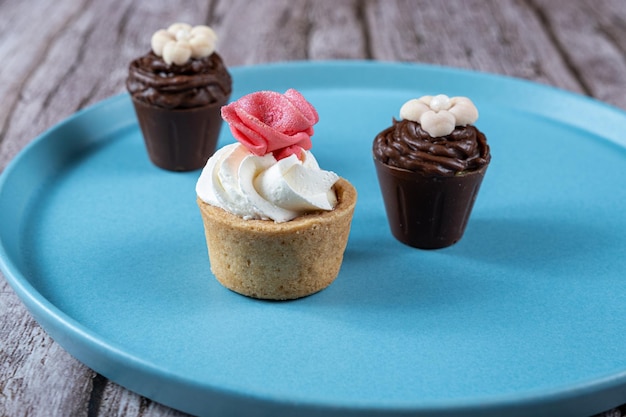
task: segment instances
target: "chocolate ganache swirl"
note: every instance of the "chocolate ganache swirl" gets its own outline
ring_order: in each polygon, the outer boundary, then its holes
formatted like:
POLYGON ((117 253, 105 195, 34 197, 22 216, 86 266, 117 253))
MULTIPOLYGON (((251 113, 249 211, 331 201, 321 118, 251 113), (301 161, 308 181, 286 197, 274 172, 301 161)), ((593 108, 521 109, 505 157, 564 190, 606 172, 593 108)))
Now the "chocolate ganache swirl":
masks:
POLYGON ((231 92, 232 86, 232 80, 220 56, 216 52, 204 58, 192 59, 181 65, 167 65, 163 59, 152 52, 149 53, 132 61, 129 68, 129 75, 126 82, 127 89, 135 99, 156 106, 169 109, 181 109, 198 107, 227 100, 231 92))
POLYGON ((374 157, 387 165, 420 173, 426 176, 450 176, 461 175, 466 172, 475 171, 488 164, 490 160, 490 152, 485 135, 472 125, 462 126, 457 126, 451 134, 440 137, 431 137, 417 122, 406 120, 394 120, 392 126, 379 133, 375 138, 373 148, 374 157))

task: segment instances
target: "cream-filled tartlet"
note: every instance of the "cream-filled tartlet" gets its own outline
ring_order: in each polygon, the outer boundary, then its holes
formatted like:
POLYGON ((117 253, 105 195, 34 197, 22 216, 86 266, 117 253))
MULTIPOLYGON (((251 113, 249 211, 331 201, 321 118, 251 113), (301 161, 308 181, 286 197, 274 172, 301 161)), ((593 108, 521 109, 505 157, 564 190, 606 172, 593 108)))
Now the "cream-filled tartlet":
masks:
POLYGON ((473 125, 478 118, 478 110, 469 98, 438 95, 408 100, 400 109, 400 121, 393 120, 393 124, 375 137, 373 145, 373 156, 392 234, 400 241, 408 245, 423 249, 436 249, 453 245, 462 238, 481 184, 491 158, 490 150, 485 135, 473 125))
POLYGON ((203 25, 193 26, 183 23, 176 23, 154 33, 151 39, 151 51, 131 62, 126 87, 130 94, 150 159, 158 167, 173 171, 188 171, 202 168, 215 150, 222 122, 220 108, 228 102, 232 88, 232 79, 220 56, 215 50, 217 36, 211 28, 203 25))
POLYGON ((244 295, 257 298, 282 300, 303 297, 324 289, 333 282, 339 272, 347 242, 357 194, 353 186, 333 172, 321 169, 311 151, 313 128, 319 118, 315 108, 296 90, 291 89, 283 94, 267 91, 252 93, 222 108, 222 115, 238 142, 221 148, 209 159, 196 184, 197 201, 202 215, 212 272, 225 287, 244 295))

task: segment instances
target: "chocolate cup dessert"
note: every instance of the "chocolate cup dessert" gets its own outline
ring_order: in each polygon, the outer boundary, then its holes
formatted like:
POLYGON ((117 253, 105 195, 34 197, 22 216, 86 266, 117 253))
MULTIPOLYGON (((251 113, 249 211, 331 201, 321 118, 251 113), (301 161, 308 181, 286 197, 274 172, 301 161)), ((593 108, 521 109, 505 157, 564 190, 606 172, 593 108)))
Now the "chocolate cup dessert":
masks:
POLYGON ((450 246, 458 242, 463 236, 490 159, 490 152, 484 135, 473 126, 456 127, 452 133, 444 137, 433 138, 421 128, 419 123, 406 120, 394 121, 393 125, 377 135, 374 144, 374 161, 391 231, 394 237, 404 244, 421 249, 437 249, 450 246))
POLYGON ((215 152, 222 121, 220 110, 225 103, 218 103, 195 108, 175 110, 162 109, 156 106, 152 106, 133 98, 132 100, 150 159, 157 167, 173 171, 186 171, 195 170, 203 167, 210 156, 215 152))
POLYGON ((156 166, 170 171, 188 171, 202 168, 210 156, 215 152, 222 121, 220 110, 229 100, 232 89, 232 80, 219 55, 216 52, 205 58, 193 59, 182 65, 167 65, 162 58, 151 52, 131 62, 126 86, 130 94, 143 136, 149 157, 156 166))
POLYGON ((391 232, 396 239, 410 246, 422 249, 437 249, 451 246, 462 238, 487 167, 463 175, 450 177, 426 177, 407 170, 390 166, 375 160, 376 169, 391 232))

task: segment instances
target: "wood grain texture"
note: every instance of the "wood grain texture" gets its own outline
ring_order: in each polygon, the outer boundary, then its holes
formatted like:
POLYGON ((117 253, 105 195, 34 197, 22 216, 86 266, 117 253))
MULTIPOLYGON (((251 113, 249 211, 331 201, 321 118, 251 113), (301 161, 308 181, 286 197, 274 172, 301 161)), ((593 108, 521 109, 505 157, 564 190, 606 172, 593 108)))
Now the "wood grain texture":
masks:
MULTIPOLYGON (((229 66, 296 60, 361 59, 415 62, 451 66, 523 78, 588 95, 626 110, 626 8, 623 0, 477 0, 455 1, 425 0, 224 0, 183 2, 124 0, 36 0, 22 1, 0 1, 0 170, 37 135, 80 109, 124 90, 128 61, 148 51, 150 33, 174 21, 211 24, 220 36, 218 49, 229 66)), ((124 389, 82 365, 51 340, 33 320, 4 279, 0 278, 0 416, 183 416, 179 412, 160 405, 124 389)), ((621 408, 605 413, 605 417, 622 416, 621 408)))
POLYGON ((581 2, 538 0, 533 5, 558 50, 562 56, 568 70, 580 85, 583 93, 620 107, 626 109, 626 36, 626 4, 619 0, 608 0, 581 2))

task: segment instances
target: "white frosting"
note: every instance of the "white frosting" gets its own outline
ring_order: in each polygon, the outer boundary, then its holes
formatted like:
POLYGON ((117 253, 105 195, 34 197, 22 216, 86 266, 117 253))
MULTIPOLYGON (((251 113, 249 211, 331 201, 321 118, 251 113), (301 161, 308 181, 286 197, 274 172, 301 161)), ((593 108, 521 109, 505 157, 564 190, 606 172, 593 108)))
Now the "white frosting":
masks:
POLYGON ((331 210, 337 205, 336 195, 332 187, 339 178, 334 172, 321 170, 314 156, 308 151, 303 151, 304 161, 300 160, 295 154, 277 161, 272 154, 257 156, 248 151, 242 144, 235 143, 221 148, 209 159, 196 184, 196 193, 201 200, 211 205, 219 207, 246 220, 252 219, 273 220, 277 222, 286 222, 310 211, 331 210))
POLYGON ((193 27, 185 23, 174 23, 166 29, 162 29, 154 33, 151 39, 151 46, 154 53, 158 56, 162 56, 165 62, 169 65, 174 64, 181 65, 185 63, 191 58, 199 58, 209 56, 214 52, 217 36, 213 30, 207 26, 201 25, 193 27))
POLYGON ((453 131, 456 126, 464 126, 475 123, 478 118, 478 110, 469 98, 463 97, 451 97, 441 94, 436 96, 424 96, 418 99, 412 99, 403 104, 400 110, 400 116, 402 119, 409 120, 420 123, 423 129, 433 137, 437 137, 449 135, 453 131))

